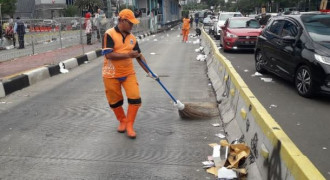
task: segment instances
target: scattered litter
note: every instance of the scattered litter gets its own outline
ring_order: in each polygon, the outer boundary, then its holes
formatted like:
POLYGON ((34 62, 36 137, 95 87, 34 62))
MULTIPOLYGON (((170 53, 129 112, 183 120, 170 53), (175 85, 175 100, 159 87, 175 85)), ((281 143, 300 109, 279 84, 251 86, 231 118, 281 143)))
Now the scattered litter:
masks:
POLYGON ((207 57, 207 55, 199 54, 198 56, 197 54, 196 60, 201 61, 205 61, 207 57))
POLYGON ((0 102, 0 104, 7 104, 5 103, 7 102, 4 101, 0 102))
POLYGON ((156 53, 152 52, 153 53, 149 53, 152 55, 156 55, 156 53))
POLYGON ((211 144, 208 145, 213 148, 219 144, 216 143, 213 143, 211 144))
POLYGON ((272 108, 277 108, 277 105, 273 104, 271 104, 269 108, 271 109, 272 108))
POLYGON ((180 35, 177 35, 177 37, 180 37, 180 35))
POLYGON ((6 46, 6 48, 7 50, 14 49, 14 46, 12 45, 8 46, 6 46))
POLYGON ((297 126, 300 126, 300 123, 297 123, 297 126))
POLYGON ((218 49, 222 49, 222 47, 217 47, 218 49))
POLYGON ((212 125, 212 126, 217 127, 221 126, 220 125, 219 123, 215 123, 213 124, 212 125))
POLYGON ((88 61, 84 61, 84 64, 88 64, 90 62, 88 61))
POLYGON ((209 82, 208 86, 212 86, 211 82, 210 84, 209 82))
POLYGON ((205 161, 203 162, 202 162, 204 166, 213 167, 215 165, 214 162, 210 161, 205 161))
POLYGON ((225 168, 227 167, 223 167, 219 169, 218 172, 218 178, 229 179, 237 178, 236 172, 230 169, 225 168))
POLYGON ((195 49, 195 52, 199 52, 200 50, 199 49, 195 49))
POLYGON ((327 150, 327 148, 325 147, 321 148, 324 150, 327 150))
POLYGON ((169 37, 169 34, 167 34, 167 37, 169 37))
POLYGON ((226 136, 220 133, 214 135, 218 137, 221 138, 225 138, 226 136))
POLYGON ((208 169, 207 168, 207 173, 214 174, 212 175, 218 176, 218 172, 216 167, 212 167, 208 169))
POLYGON ((201 170, 197 169, 195 170, 198 172, 201 170))
POLYGON ((207 139, 207 137, 204 137, 204 139, 207 139))
POLYGON ((154 38, 156 35, 153 35, 154 38))
POLYGON ((193 44, 199 44, 200 42, 198 38, 196 41, 193 41, 193 44))
POLYGON ((59 63, 60 68, 60 72, 63 73, 68 73, 69 71, 68 70, 64 68, 64 63, 62 62, 59 63))
POLYGON ((263 76, 261 73, 257 72, 254 73, 256 74, 251 75, 252 77, 259 76, 263 76))
POLYGON ((265 82, 272 82, 272 78, 261 78, 261 80, 263 80, 265 82))
POLYGON ((249 72, 249 70, 245 69, 244 72, 249 72))
POLYGON ((159 41, 156 39, 154 39, 154 41, 159 41))
POLYGON ((213 157, 212 156, 208 156, 208 160, 211 161, 213 161, 213 157))

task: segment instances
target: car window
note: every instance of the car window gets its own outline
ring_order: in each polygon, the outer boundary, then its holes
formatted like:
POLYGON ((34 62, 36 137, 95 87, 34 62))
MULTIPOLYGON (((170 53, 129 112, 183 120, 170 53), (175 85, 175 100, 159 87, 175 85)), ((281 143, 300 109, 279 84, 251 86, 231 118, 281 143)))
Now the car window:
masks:
POLYGON ((308 33, 313 40, 319 42, 328 46, 329 48, 330 46, 330 14, 318 14, 316 15, 302 15, 301 18, 304 25, 308 33))
POLYGON ((277 20, 276 22, 275 20, 269 28, 268 31, 274 34, 279 35, 282 29, 283 21, 279 21, 277 20))
POLYGON ((285 21, 282 31, 281 36, 283 37, 287 36, 296 37, 298 33, 298 29, 297 29, 296 25, 289 21, 285 21))
POLYGON ((255 20, 245 19, 231 19, 229 24, 229 28, 260 28, 260 24, 255 20))

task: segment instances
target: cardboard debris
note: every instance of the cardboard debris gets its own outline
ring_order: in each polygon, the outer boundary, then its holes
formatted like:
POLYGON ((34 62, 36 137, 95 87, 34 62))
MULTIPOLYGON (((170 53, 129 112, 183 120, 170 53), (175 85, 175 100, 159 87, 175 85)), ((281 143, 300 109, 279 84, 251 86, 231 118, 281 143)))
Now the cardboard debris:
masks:
POLYGON ((231 169, 241 174, 246 175, 247 174, 247 170, 244 168, 238 169, 235 168, 231 169))
POLYGON ((218 176, 218 171, 216 167, 212 167, 206 170, 207 172, 208 173, 212 174, 216 176, 218 176))
MULTIPOLYGON (((247 145, 243 144, 232 144, 228 147, 230 147, 229 158, 228 156, 227 160, 229 164, 230 165, 225 166, 229 168, 238 168, 240 161, 244 161, 249 155, 250 153, 250 149, 247 145)), ((226 163, 227 165, 227 162, 226 163)))

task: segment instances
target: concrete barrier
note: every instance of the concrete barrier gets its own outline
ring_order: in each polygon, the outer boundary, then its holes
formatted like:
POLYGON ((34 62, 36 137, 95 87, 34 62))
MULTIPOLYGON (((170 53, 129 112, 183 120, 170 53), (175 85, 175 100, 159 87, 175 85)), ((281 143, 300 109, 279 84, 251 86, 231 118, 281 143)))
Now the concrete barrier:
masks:
POLYGON ((88 61, 89 60, 96 59, 97 55, 95 51, 91 51, 91 52, 86 53, 88 61))
POLYGON ((27 72, 25 73, 24 74, 28 76, 29 80, 29 84, 31 85, 36 83, 42 80, 46 79, 50 77, 50 75, 49 71, 47 67, 41 67, 27 72))
POLYGON ((225 129, 229 142, 236 140, 247 143, 251 149, 251 153, 248 159, 248 164, 256 165, 262 179, 278 179, 289 180, 293 179, 300 180, 311 179, 323 180, 325 179, 312 163, 295 145, 253 94, 232 65, 224 56, 220 54, 213 40, 207 34, 203 29, 202 32, 202 45, 204 48, 204 52, 209 54, 210 58, 207 59, 208 76, 216 93, 217 100, 219 104, 220 116, 224 124, 225 129))
POLYGON ((78 67, 78 62, 76 58, 73 58, 63 61, 64 65, 64 68, 68 70, 72 69, 76 67, 78 67))
POLYGON ((1 81, 0 84, 0 98, 3 97, 5 97, 6 94, 5 93, 4 87, 1 81))
MULTIPOLYGON (((57 63, 57 65, 49 65, 35 69, 27 71, 23 73, 17 73, 20 74, 7 79, 5 78, 2 83, 1 81, 0 84, 0 98, 10 94, 11 93, 29 86, 47 78, 60 74, 60 67, 57 63)), ((86 61, 90 61, 97 58, 98 57, 102 56, 101 51, 100 49, 95 51, 89 52, 83 55, 63 61, 64 67, 66 69, 72 69, 82 64, 86 61)))

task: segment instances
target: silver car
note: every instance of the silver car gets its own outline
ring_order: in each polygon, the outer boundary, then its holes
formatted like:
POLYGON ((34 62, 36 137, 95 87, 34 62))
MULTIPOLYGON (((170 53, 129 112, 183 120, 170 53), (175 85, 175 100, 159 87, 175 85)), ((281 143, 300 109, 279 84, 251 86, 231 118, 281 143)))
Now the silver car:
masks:
POLYGON ((220 39, 220 35, 222 28, 221 30, 221 26, 223 26, 225 22, 228 18, 235 17, 242 17, 243 15, 239 12, 220 12, 218 16, 218 21, 214 23, 213 27, 214 31, 214 37, 218 40, 220 39))

